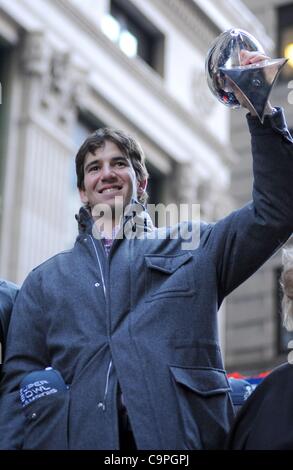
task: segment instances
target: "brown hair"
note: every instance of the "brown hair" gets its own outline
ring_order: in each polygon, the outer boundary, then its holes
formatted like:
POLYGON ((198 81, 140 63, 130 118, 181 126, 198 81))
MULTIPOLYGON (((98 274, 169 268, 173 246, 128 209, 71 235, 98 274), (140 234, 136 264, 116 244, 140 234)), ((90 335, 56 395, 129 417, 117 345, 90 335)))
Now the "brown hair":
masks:
MULTIPOLYGON (((117 145, 117 146, 126 157, 130 160, 136 175, 137 180, 140 181, 148 177, 148 173, 145 164, 145 158, 144 153, 139 143, 131 136, 125 133, 124 131, 116 129, 104 127, 97 130, 90 135, 86 139, 79 149, 75 159, 77 182, 77 187, 82 190, 84 189, 84 164, 86 156, 89 153, 94 154, 96 150, 103 147, 106 141, 110 141, 117 145)), ((139 198, 139 202, 145 204, 148 196, 145 190, 139 198)))

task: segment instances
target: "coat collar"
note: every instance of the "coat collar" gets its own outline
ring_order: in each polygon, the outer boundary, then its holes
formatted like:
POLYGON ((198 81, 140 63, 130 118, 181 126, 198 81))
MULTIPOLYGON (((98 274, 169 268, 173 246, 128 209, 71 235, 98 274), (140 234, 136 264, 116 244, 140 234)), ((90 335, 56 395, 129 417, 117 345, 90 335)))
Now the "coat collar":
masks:
MULTIPOLYGON (((154 227, 153 223, 146 209, 142 204, 135 200, 132 200, 131 204, 128 205, 124 214, 123 223, 118 233, 122 234, 121 233, 122 229, 124 234, 127 238, 141 238, 144 233, 153 231, 154 227)), ((79 213, 75 215, 78 225, 79 234, 81 235, 85 233, 92 233, 94 227, 94 221, 90 212, 85 206, 80 208, 79 213)))

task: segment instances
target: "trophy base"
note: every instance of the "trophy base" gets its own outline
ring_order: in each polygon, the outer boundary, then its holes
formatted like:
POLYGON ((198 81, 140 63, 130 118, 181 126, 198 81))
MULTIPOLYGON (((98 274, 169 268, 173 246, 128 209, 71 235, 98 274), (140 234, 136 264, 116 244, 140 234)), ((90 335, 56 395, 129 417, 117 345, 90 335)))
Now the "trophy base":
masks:
POLYGON ((236 66, 231 68, 219 67, 219 69, 225 76, 231 86, 235 91, 238 101, 252 112, 258 116, 259 120, 263 123, 267 104, 269 97, 275 82, 281 70, 288 60, 288 59, 281 58, 281 59, 266 60, 255 64, 251 64, 243 66, 236 66))

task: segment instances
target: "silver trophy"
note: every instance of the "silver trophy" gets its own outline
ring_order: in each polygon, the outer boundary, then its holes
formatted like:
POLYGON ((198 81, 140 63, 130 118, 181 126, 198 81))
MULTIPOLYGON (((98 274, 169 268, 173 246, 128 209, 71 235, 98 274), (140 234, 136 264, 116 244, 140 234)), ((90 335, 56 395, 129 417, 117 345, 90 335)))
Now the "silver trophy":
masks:
POLYGON ((253 64, 242 66, 240 58, 241 54, 241 50, 254 51, 265 54, 264 50, 258 41, 251 34, 239 29, 230 29, 219 35, 212 45, 208 53, 206 60, 206 74, 209 87, 212 92, 220 102, 229 107, 234 108, 238 108, 241 106, 240 102, 251 111, 256 113, 261 122, 263 123, 266 106, 271 92, 278 75, 288 59, 282 58, 273 60, 269 59, 253 64))

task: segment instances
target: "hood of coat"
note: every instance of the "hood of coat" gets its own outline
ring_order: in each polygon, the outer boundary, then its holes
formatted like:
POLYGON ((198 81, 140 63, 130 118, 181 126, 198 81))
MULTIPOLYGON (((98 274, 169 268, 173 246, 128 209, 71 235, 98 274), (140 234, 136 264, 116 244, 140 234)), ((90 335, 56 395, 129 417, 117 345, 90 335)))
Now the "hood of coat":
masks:
MULTIPOLYGON (((145 233, 149 233, 154 230, 154 226, 152 220, 145 207, 140 203, 135 200, 132 200, 131 204, 128 205, 124 213, 123 222, 120 227, 119 234, 123 229, 124 236, 129 239, 130 238, 142 238, 145 233)), ((83 206, 80 208, 79 213, 75 215, 78 225, 79 234, 90 233, 94 230, 94 220, 89 210, 83 206)))

